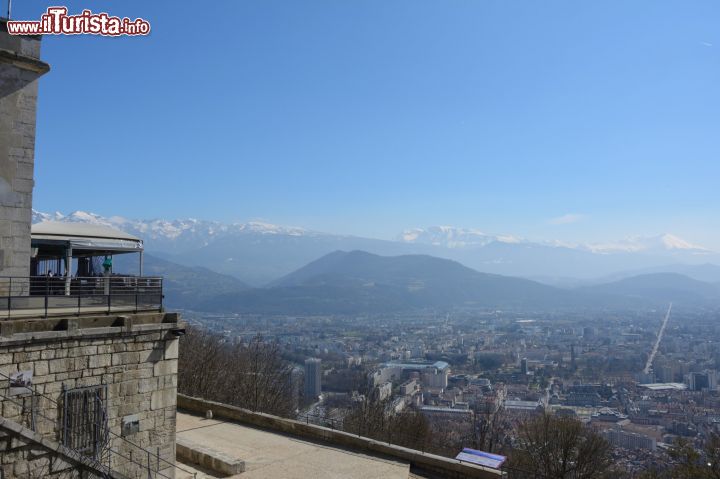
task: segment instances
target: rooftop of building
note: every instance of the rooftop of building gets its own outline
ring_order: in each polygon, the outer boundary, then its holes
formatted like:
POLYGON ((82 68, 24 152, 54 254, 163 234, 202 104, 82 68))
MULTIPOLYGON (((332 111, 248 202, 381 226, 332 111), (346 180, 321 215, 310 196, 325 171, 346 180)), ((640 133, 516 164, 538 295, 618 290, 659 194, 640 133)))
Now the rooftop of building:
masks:
POLYGON ((469 410, 468 409, 447 407, 441 406, 422 406, 420 409, 421 411, 431 413, 447 413, 461 415, 468 415, 473 413, 469 410))
POLYGON ((534 401, 512 400, 505 400, 505 408, 510 409, 535 409, 542 405, 538 401, 534 401))
POLYGON ((628 416, 619 412, 619 411, 610 408, 604 407, 598 410, 597 412, 592 414, 592 419, 599 420, 605 420, 618 421, 622 420, 627 419, 628 416))
POLYGON ((687 390, 687 385, 683 383, 649 383, 647 384, 640 384, 637 386, 648 389, 655 391, 670 390, 687 390))
POLYGON ((385 363, 384 366, 389 367, 398 367, 404 369, 427 369, 431 368, 440 369, 445 369, 449 367, 448 363, 444 361, 407 361, 403 362, 401 361, 391 361, 385 363))

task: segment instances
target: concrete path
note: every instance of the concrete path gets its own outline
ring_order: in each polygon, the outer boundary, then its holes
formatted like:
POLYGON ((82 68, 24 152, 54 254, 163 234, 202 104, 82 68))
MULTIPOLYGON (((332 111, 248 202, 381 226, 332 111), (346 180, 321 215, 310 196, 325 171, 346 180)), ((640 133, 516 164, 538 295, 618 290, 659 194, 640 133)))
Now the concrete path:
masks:
POLYGON ((253 428, 234 423, 207 419, 182 413, 177 413, 177 435, 245 461, 245 472, 232 477, 243 479, 271 478, 276 479, 333 479, 337 478, 366 479, 386 478, 408 479, 410 473, 408 464, 367 455, 253 428))

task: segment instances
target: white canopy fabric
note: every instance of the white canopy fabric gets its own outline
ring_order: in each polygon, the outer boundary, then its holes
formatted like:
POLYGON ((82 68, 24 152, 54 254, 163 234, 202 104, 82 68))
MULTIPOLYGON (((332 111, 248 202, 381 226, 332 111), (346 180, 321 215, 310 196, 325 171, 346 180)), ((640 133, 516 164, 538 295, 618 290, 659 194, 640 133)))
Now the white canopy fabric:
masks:
POLYGON ((31 238, 34 246, 45 242, 55 244, 59 242, 68 244, 74 250, 91 250, 133 252, 143 252, 143 241, 139 238, 124 232, 106 226, 80 223, 68 223, 47 221, 35 224, 31 228, 31 238))

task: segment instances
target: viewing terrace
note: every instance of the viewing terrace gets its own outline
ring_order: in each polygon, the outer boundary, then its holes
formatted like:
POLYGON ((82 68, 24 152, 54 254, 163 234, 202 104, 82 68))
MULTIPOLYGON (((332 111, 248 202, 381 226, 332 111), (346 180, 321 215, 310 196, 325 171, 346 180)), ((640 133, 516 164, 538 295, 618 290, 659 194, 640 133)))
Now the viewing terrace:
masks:
POLYGON ((47 222, 32 225, 31 242, 30 277, 0 277, 0 319, 35 318, 45 318, 53 316, 151 311, 163 311, 163 278, 143 276, 143 242, 139 238, 111 228, 95 225, 47 222), (114 269, 114 260, 117 256, 121 260, 115 262, 122 274, 114 269), (137 274, 131 274, 132 265, 136 265, 137 274), (137 263, 128 261, 137 255, 137 263))
MULTIPOLYGON (((211 477, 300 479, 310 477, 319 479, 342 478, 370 479, 379 478, 415 479, 419 478, 472 479, 501 479, 508 476, 505 471, 458 459, 449 458, 397 445, 390 441, 374 439, 350 432, 339 430, 330 422, 323 425, 311 423, 309 416, 302 420, 294 420, 252 411, 229 405, 178 394, 177 439, 177 457, 183 468, 196 467, 203 473, 196 478, 211 477)), ((178 479, 188 477, 178 474, 178 479)))

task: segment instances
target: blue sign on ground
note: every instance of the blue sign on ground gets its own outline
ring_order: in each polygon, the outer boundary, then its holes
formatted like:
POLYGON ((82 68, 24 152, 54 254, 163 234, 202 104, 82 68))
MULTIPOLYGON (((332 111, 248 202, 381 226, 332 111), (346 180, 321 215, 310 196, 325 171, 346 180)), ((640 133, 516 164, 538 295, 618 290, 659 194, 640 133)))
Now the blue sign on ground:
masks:
POLYGON ((497 469, 500 468, 507 458, 504 456, 468 448, 464 448, 456 457, 456 459, 467 462, 469 462, 497 469))

